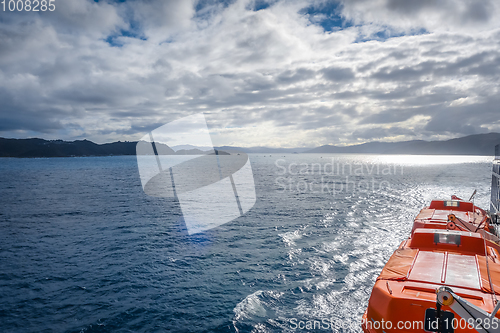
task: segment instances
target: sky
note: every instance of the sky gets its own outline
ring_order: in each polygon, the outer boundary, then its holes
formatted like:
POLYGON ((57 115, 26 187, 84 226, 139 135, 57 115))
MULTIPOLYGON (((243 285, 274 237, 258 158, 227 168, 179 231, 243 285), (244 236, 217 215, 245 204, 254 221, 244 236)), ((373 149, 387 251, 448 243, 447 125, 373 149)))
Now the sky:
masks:
POLYGON ((348 145, 373 141, 440 140, 481 133, 500 132, 500 2, 493 0, 333 0, 164 0, 134 1, 52 0, 56 10, 41 12, 0 10, 0 137, 76 140, 86 139, 101 143, 115 141, 136 141, 152 130, 172 121, 204 112, 214 145, 286 147, 314 147, 327 144, 348 145))

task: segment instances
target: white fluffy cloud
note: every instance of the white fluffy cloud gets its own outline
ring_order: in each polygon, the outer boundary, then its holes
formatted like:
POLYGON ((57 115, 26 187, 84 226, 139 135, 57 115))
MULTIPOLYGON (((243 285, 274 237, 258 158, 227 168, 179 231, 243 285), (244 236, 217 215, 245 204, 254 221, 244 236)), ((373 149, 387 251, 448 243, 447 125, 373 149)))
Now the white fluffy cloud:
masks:
POLYGON ((342 3, 312 0, 256 2, 248 0, 226 2, 208 1, 157 1, 97 2, 85 0, 70 0, 56 3, 56 11, 43 13, 0 12, 0 133, 4 137, 86 138, 100 142, 116 140, 138 140, 144 132, 174 119, 197 112, 206 112, 216 145, 315 146, 325 144, 345 144, 378 140, 434 139, 500 130, 497 108, 500 70, 498 5, 494 2, 457 0, 412 2, 397 0, 347 0, 342 3), (337 22, 328 29, 328 22, 337 22))

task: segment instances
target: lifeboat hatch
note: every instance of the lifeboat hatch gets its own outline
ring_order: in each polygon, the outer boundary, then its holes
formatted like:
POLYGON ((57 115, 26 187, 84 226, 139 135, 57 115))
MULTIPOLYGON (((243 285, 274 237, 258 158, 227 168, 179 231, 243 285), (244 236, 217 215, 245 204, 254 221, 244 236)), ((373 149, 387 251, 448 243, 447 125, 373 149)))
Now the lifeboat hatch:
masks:
POLYGON ((444 252, 428 252, 419 252, 409 276, 409 280, 416 281, 424 281, 437 284, 443 284, 479 290, 480 288, 480 279, 475 256, 466 256, 444 252))

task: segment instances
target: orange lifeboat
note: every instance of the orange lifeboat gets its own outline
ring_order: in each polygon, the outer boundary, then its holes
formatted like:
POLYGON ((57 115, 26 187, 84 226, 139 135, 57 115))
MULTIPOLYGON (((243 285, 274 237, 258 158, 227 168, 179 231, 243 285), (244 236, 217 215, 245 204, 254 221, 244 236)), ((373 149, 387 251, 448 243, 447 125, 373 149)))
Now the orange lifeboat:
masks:
MULTIPOLYGON (((410 237, 402 242, 386 264, 376 281, 366 310, 362 319, 362 328, 365 333, 414 332, 500 332, 500 242, 493 224, 497 217, 499 207, 492 202, 491 214, 469 202, 453 196, 451 200, 436 200, 431 202, 429 206, 421 210, 415 219, 410 237)), ((492 188, 492 197, 498 198, 498 188, 492 188)), ((494 171, 493 178, 498 185, 500 178, 494 171)))

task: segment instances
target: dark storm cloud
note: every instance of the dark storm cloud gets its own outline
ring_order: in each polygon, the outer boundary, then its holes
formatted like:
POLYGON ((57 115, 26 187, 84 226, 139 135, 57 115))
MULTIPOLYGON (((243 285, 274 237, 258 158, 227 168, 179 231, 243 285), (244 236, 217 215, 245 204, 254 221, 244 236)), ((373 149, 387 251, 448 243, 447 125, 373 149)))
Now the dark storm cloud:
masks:
POLYGON ((406 81, 419 80, 422 76, 432 74, 434 67, 435 63, 431 62, 424 62, 426 63, 421 63, 416 66, 409 66, 401 68, 394 68, 394 66, 386 66, 380 69, 371 76, 378 80, 395 82, 406 81))
MULTIPOLYGON (((3 116, 4 112, 7 113, 12 110, 7 107, 2 107, 0 110, 0 131, 26 130, 43 133, 49 133, 63 128, 63 125, 56 119, 48 119, 40 118, 41 111, 33 112, 23 112, 16 108, 16 112, 8 116, 3 116)), ((52 110, 44 110, 45 113, 52 114, 52 110)))
POLYGON ((462 92, 446 91, 449 89, 434 89, 438 92, 432 92, 425 94, 412 96, 408 96, 401 104, 402 106, 413 107, 418 106, 447 105, 452 101, 467 97, 466 93, 462 92))
POLYGON ((277 82, 286 84, 290 84, 310 79, 314 77, 316 73, 314 71, 304 68, 297 68, 299 69, 293 71, 291 70, 287 70, 281 73, 277 76, 277 82))
POLYGON ((23 103, 17 100, 15 96, 0 88, 0 131, 23 130, 27 130, 45 133, 63 128, 63 127, 59 120, 64 113, 59 110, 45 106, 39 106, 35 108, 27 103, 23 103), (40 114, 46 115, 41 119, 40 114))
POLYGON ((466 135, 489 132, 489 130, 483 125, 487 124, 498 123, 500 119, 498 110, 498 106, 500 102, 500 98, 496 96, 485 102, 469 105, 461 105, 453 107, 449 107, 442 110, 438 113, 433 114, 432 118, 427 124, 424 129, 428 131, 442 133, 446 132, 466 135))
POLYGON ((349 68, 329 67, 322 70, 322 71, 324 78, 330 81, 335 82, 341 82, 348 81, 354 78, 356 76, 351 68, 349 68))
POLYGON ((455 28, 461 28, 475 26, 486 26, 495 20, 498 9, 498 5, 495 1, 487 0, 446 0, 439 1, 427 0, 414 1, 400 0, 355 0, 357 1, 344 0, 343 3, 344 12, 346 19, 350 19, 357 23, 366 22, 374 22, 388 24, 398 28, 423 27, 430 31, 435 29, 452 27, 455 28))
POLYGON ((387 7, 391 10, 397 11, 397 12, 405 14, 414 14, 421 11, 425 9, 430 9, 439 7, 439 5, 436 1, 432 0, 409 1, 401 0, 387 0, 387 7))
POLYGON ((384 81, 390 81, 397 82, 404 81, 419 80, 425 76, 447 76, 470 75, 495 75, 499 74, 500 57, 497 52, 483 52, 467 57, 461 57, 454 61, 428 61, 422 62, 416 65, 411 65, 403 67, 386 66, 379 69, 371 75, 373 78, 384 81))

